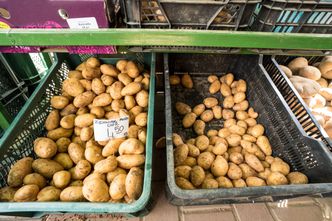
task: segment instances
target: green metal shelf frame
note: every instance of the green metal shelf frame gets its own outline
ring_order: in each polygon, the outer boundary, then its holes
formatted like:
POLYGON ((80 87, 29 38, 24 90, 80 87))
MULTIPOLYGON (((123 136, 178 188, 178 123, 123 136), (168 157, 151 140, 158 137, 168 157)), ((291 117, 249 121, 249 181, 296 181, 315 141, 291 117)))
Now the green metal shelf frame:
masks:
POLYGON ((294 33, 251 32, 225 31, 201 30, 186 30, 152 29, 110 29, 84 30, 62 29, 5 29, 0 31, 0 46, 66 46, 93 45, 97 46, 102 45, 131 46, 179 46, 202 47, 220 47, 243 48, 282 49, 315 50, 332 50, 332 34, 316 34, 294 33))

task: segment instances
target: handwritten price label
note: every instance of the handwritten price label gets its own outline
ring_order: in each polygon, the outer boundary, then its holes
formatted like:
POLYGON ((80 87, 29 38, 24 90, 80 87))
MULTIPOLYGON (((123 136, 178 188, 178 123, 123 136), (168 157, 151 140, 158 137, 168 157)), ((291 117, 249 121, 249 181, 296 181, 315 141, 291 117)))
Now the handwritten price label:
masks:
POLYGON ((67 22, 70 29, 97 29, 99 28, 97 23, 96 18, 92 17, 87 17, 83 18, 73 18, 67 19, 67 22))
POLYGON ((94 125, 93 123, 94 129, 94 137, 96 141, 105 141, 111 139, 124 137, 128 135, 129 119, 129 117, 125 116, 127 117, 122 117, 115 119, 108 120, 104 120, 94 119, 94 125))

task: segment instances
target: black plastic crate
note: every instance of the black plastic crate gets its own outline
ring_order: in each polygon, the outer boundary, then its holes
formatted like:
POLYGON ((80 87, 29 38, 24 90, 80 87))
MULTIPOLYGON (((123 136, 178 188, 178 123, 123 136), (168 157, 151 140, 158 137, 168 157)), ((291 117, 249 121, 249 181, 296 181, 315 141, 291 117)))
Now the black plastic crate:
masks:
POLYGON ((256 7, 261 0, 222 0, 218 1, 212 0, 187 0, 183 1, 173 0, 121 0, 122 13, 127 26, 133 28, 172 28, 207 29, 230 30, 235 30, 247 28, 256 7))
POLYGON ((274 32, 284 32, 307 33, 332 33, 332 1, 314 0, 302 0, 298 1, 294 0, 264 0, 261 4, 259 13, 257 14, 251 29, 255 31, 274 32))
MULTIPOLYGON (((263 63, 264 67, 267 71, 276 87, 277 87, 290 108, 297 119, 308 136, 321 141, 325 144, 328 149, 332 152, 332 142, 331 140, 323 128, 318 122, 313 115, 307 105, 301 97, 293 85, 281 69, 280 70, 279 64, 283 65, 287 65, 295 57, 291 56, 274 56, 272 57, 268 56, 264 56, 263 63)), ((321 60, 323 58, 315 56, 316 57, 306 57, 311 65, 321 60)))
MULTIPOLYGON (((167 197, 172 204, 179 205, 217 204, 224 203, 268 202, 308 195, 325 196, 332 192, 332 156, 323 141, 318 140, 308 136, 288 106, 284 99, 263 67, 262 62, 262 56, 248 55, 193 54, 174 54, 170 55, 166 54, 164 62, 165 68, 165 92, 167 163, 167 197), (175 183, 172 138, 172 132, 178 133, 187 139, 186 135, 195 135, 191 128, 184 129, 174 106, 175 102, 181 101, 193 106, 202 102, 202 98, 207 96, 209 84, 206 77, 212 73, 220 76, 229 72, 233 73, 236 79, 245 79, 247 83, 247 98, 250 104, 259 114, 257 121, 265 126, 265 132, 273 147, 273 156, 278 156, 287 162, 290 166, 292 171, 299 171, 305 173, 308 177, 311 184, 236 188, 224 189, 226 188, 212 189, 184 190, 179 188, 175 183), (189 72, 194 82, 194 89, 184 90, 182 86, 169 86, 169 73, 183 74, 189 72)), ((219 129, 222 122, 212 123, 212 128, 216 125, 219 129)), ((221 95, 212 95, 220 99, 221 95)))

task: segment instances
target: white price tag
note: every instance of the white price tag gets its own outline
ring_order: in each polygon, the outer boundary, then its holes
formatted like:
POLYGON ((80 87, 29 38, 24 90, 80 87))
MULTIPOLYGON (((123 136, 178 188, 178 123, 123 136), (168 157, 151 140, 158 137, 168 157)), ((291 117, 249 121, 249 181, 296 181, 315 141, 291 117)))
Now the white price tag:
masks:
POLYGON ((83 18, 70 18, 66 20, 70 29, 97 29, 99 28, 95 17, 85 17, 83 18))
POLYGON ((128 135, 129 119, 128 115, 124 117, 121 117, 116 119, 106 120, 104 120, 94 119, 94 137, 96 141, 105 141, 111 139, 124 137, 128 135))

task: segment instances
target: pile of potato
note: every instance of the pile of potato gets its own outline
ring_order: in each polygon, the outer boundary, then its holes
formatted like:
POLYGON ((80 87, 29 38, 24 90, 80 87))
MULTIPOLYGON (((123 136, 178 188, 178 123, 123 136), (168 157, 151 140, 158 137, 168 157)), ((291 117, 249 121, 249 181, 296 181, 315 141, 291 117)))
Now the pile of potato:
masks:
MULTIPOLYGON (((198 104, 193 108, 182 102, 177 102, 175 107, 178 114, 184 116, 182 123, 184 128, 188 128, 192 127, 197 135, 196 137, 188 138, 184 141, 180 135, 173 133, 174 157, 176 184, 183 189, 192 189, 201 188, 205 189, 214 188, 249 187, 272 185, 301 184, 308 183, 308 178, 303 173, 297 172, 290 172, 290 166, 280 158, 272 156, 272 147, 268 139, 264 134, 264 126, 256 121, 258 114, 252 107, 249 107, 249 103, 246 99, 247 83, 243 80, 234 80, 233 74, 229 73, 219 79, 216 75, 211 75, 207 78, 210 83, 209 91, 212 95, 220 92, 223 97, 222 106, 220 101, 216 98, 212 96, 204 99, 202 104, 198 104), (214 119, 224 119, 223 126, 217 129, 211 129, 206 132, 206 124, 214 119)), ((179 78, 176 74, 169 77, 171 85, 176 85, 181 83, 173 80, 179 78)))
POLYGON ((316 63, 312 65, 309 65, 308 60, 303 57, 299 57, 294 59, 286 66, 280 65, 281 68, 292 83, 303 99, 311 110, 316 119, 325 130, 330 138, 332 138, 332 70, 332 56, 325 56, 321 61, 316 63))
POLYGON ((68 79, 64 80, 62 88, 62 95, 52 97, 50 102, 53 109, 49 114, 45 122, 45 127, 47 131, 47 137, 39 137, 34 142, 34 149, 37 159, 26 157, 16 162, 10 169, 7 180, 8 186, 0 189, 0 200, 21 202, 26 201, 78 201, 105 202, 132 202, 138 199, 142 193, 145 157, 147 114, 149 95, 149 74, 145 72, 134 61, 121 60, 116 63, 116 67, 109 64, 101 64, 97 58, 90 58, 68 73, 68 79), (122 116, 129 116, 129 128, 127 137, 112 139, 105 141, 94 141, 93 119, 114 119, 122 116))

